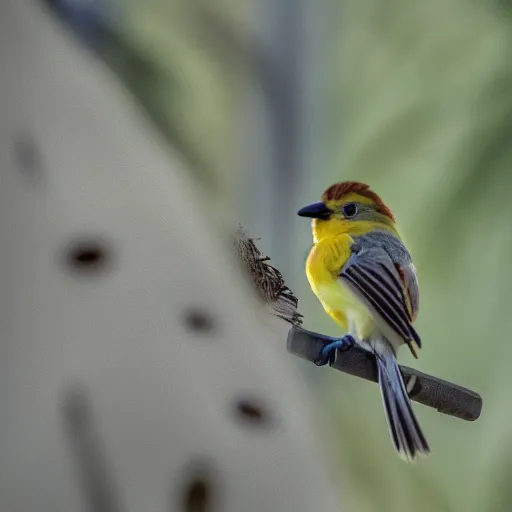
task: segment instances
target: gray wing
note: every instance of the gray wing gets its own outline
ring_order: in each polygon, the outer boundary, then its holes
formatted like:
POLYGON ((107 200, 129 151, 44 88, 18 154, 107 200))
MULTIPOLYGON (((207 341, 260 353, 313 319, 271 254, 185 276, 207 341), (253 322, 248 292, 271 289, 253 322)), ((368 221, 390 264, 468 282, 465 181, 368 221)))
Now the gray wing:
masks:
MULTIPOLYGON (((360 249, 353 253, 338 275, 344 282, 369 308, 374 313, 407 343, 414 340, 421 349, 421 340, 411 323, 413 319, 411 312, 413 308, 409 304, 415 300, 417 305, 417 293, 413 298, 409 298, 410 292, 406 292, 403 279, 398 269, 387 252, 380 247, 365 249, 360 249)), ((413 279, 408 275, 409 280, 413 279)), ((417 282, 415 281, 416 287, 417 292, 417 282)), ((415 285, 410 285, 413 289, 415 285)))

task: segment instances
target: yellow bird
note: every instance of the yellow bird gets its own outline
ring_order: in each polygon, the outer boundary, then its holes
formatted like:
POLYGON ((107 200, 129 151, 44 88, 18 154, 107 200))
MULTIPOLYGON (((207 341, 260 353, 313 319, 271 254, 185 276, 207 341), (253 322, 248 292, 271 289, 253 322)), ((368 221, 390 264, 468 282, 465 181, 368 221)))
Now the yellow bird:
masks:
POLYGON ((337 350, 343 351, 356 344, 376 355, 379 383, 390 434, 396 450, 403 460, 411 462, 419 455, 428 455, 430 449, 412 409, 407 390, 396 360, 397 349, 406 343, 416 358, 416 348, 421 348, 421 339, 412 325, 418 314, 419 294, 417 275, 411 256, 397 230, 393 214, 376 193, 363 183, 349 181, 333 184, 322 194, 322 201, 306 206, 297 212, 299 216, 312 218, 313 245, 306 261, 306 273, 312 289, 326 311, 348 334, 325 346, 315 363, 321 365, 332 363, 337 350))

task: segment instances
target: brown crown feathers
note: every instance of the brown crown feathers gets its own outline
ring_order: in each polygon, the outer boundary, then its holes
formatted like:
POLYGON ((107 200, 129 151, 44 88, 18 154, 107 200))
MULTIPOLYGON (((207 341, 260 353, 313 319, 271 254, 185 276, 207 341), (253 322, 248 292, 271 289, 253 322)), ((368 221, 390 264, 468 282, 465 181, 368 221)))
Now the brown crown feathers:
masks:
POLYGON ((393 221, 395 221, 394 217, 391 211, 384 203, 377 193, 371 190, 369 185, 354 181, 347 181, 336 183, 327 188, 322 195, 322 202, 333 201, 337 201, 342 199, 349 194, 357 194, 373 201, 376 207, 376 211, 388 217, 393 221))

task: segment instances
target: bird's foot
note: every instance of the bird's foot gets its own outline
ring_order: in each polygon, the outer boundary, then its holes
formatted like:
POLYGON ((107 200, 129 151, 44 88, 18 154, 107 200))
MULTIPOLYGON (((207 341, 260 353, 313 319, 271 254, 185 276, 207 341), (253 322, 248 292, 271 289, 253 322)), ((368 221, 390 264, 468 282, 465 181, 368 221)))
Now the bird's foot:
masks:
POLYGON ((354 338, 350 335, 345 335, 343 338, 337 339, 325 345, 320 352, 319 356, 314 360, 314 364, 318 366, 322 366, 327 364, 331 365, 334 363, 337 350, 341 352, 345 351, 353 347, 355 343, 354 338))

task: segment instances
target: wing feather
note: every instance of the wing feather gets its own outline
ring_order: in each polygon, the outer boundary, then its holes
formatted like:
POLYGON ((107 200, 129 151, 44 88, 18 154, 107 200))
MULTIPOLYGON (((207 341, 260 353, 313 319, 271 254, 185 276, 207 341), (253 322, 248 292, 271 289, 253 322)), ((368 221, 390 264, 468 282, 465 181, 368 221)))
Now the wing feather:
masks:
POLYGON ((419 291, 417 275, 414 264, 406 265, 395 264, 403 283, 406 303, 408 309, 409 317, 411 322, 415 321, 417 317, 419 309, 419 291))
POLYGON ((384 322, 409 345, 413 339, 421 349, 421 339, 411 323, 414 315, 409 293, 398 269, 384 250, 378 248, 369 250, 362 250, 352 255, 341 270, 339 276, 384 322))

